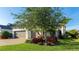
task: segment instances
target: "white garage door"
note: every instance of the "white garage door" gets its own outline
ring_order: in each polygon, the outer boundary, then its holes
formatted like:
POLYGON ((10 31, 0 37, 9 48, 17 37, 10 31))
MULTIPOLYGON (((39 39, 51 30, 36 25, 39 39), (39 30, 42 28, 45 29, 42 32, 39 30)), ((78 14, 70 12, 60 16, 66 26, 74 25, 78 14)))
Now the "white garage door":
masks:
POLYGON ((17 38, 26 38, 26 32, 24 31, 16 31, 14 32, 16 37, 17 38))

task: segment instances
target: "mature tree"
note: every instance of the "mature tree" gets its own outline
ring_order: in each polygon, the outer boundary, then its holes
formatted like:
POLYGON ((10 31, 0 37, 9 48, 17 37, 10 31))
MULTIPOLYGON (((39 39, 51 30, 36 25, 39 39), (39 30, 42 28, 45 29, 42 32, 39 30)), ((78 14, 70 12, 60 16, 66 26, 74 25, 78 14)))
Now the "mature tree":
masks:
POLYGON ((15 15, 15 18, 18 19, 19 19, 16 23, 16 25, 20 27, 27 28, 28 30, 35 31, 39 31, 37 32, 41 31, 45 33, 48 32, 50 32, 51 34, 55 33, 55 31, 57 28, 58 26, 59 28, 60 24, 64 24, 68 22, 68 19, 65 17, 63 15, 60 8, 53 7, 55 8, 47 7, 36 7, 38 8, 34 7, 28 7, 30 8, 25 8, 25 12, 24 10, 23 13, 15 15))

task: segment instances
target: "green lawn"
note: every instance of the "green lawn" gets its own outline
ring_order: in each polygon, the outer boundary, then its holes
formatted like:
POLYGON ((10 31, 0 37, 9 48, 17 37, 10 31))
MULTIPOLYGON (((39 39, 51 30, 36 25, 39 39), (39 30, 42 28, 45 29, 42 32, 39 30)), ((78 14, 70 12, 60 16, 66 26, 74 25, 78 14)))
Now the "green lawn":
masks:
POLYGON ((62 39, 64 40, 60 40, 60 44, 55 46, 48 46, 35 44, 29 43, 27 43, 15 45, 1 46, 0 47, 0 51, 70 51, 68 50, 72 51, 75 50, 75 51, 79 50, 79 39, 74 40, 66 39, 62 39))

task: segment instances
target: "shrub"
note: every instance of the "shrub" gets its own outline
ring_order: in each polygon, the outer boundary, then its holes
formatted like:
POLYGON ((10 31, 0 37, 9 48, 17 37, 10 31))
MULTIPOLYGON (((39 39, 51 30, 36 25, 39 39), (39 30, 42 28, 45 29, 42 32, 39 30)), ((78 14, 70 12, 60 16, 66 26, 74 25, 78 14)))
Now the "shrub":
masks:
POLYGON ((7 39, 7 38, 11 38, 12 36, 12 34, 7 31, 5 31, 1 32, 1 34, 2 38, 7 39))
POLYGON ((58 40, 57 41, 57 37, 53 36, 51 36, 47 38, 47 44, 49 45, 53 45, 57 44, 58 40))
POLYGON ((32 39, 32 43, 41 44, 41 45, 44 44, 45 41, 44 41, 42 37, 38 37, 40 38, 34 38, 32 39))
POLYGON ((38 43, 38 39, 37 38, 33 38, 32 41, 32 43, 38 43))
POLYGON ((72 38, 76 39, 79 38, 79 34, 77 30, 71 30, 67 32, 66 33, 66 37, 68 38, 72 38))
POLYGON ((70 39, 71 38, 71 34, 68 32, 66 32, 64 38, 66 39, 70 39))
POLYGON ((50 36, 46 38, 46 39, 45 41, 43 37, 34 38, 32 39, 32 43, 44 45, 42 44, 46 43, 46 45, 54 45, 58 43, 57 37, 53 36, 50 36))

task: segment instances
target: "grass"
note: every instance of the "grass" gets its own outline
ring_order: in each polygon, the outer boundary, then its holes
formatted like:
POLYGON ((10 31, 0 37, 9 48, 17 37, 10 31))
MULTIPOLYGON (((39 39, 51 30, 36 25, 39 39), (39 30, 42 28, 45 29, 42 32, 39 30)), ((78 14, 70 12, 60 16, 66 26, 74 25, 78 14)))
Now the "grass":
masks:
POLYGON ((0 47, 0 51, 79 51, 79 39, 69 40, 71 39, 62 39, 64 40, 59 40, 60 42, 60 44, 55 46, 48 46, 35 44, 29 43, 27 43, 15 45, 1 46, 0 47))

